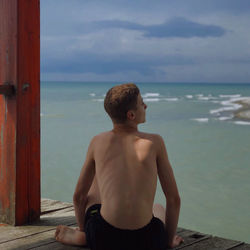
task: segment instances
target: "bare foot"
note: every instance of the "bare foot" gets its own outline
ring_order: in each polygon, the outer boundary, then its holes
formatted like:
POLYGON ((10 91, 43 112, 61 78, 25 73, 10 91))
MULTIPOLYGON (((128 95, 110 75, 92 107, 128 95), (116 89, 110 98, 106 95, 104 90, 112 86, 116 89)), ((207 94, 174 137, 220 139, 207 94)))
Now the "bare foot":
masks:
POLYGON ((59 225, 56 229, 55 236, 56 240, 62 243, 70 245, 79 245, 81 246, 86 245, 86 235, 85 233, 75 229, 71 228, 67 226, 59 225))

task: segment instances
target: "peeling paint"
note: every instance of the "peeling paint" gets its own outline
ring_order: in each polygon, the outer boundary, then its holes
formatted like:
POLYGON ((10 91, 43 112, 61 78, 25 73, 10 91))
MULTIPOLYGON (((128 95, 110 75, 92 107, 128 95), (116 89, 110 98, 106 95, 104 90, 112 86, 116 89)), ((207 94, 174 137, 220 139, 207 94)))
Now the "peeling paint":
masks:
POLYGON ((7 100, 5 95, 5 123, 7 120, 7 114, 8 110, 7 105, 7 100))
POLYGON ((4 127, 3 129, 3 124, 0 124, 1 127, 0 128, 1 133, 0 134, 0 138, 1 144, 3 147, 3 131, 4 127))
MULTIPOLYGON (((0 135, 1 139, 1 145, 0 149, 3 148, 3 144, 4 138, 3 139, 4 133, 4 123, 2 124, 0 124, 1 126, 1 131, 0 135)), ((0 174, 0 180, 4 179, 3 178, 3 162, 4 158, 3 156, 3 152, 1 152, 2 157, 1 158, 0 174)), ((1 203, 0 206, 1 208, 1 203)))
POLYGON ((6 51, 6 64, 9 64, 9 52, 7 48, 6 51))

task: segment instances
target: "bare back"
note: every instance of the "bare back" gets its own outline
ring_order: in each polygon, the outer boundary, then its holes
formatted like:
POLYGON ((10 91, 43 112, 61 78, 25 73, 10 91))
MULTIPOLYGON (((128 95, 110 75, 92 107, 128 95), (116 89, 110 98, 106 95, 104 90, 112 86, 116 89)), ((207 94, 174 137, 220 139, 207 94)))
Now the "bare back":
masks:
POLYGON ((156 152, 152 138, 154 137, 150 134, 138 132, 131 134, 117 134, 112 131, 108 131, 97 136, 94 147, 94 153, 96 176, 100 194, 102 206, 101 211, 102 216, 111 224, 119 228, 130 229, 136 229, 145 226, 152 218, 152 210, 157 182, 157 175, 156 152))

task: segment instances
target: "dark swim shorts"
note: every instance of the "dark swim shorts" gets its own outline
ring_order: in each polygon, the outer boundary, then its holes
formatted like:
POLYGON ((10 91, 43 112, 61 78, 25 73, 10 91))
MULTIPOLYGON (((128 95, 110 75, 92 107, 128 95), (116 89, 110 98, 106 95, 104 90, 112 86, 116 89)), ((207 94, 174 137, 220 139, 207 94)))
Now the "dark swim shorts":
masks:
POLYGON ((101 204, 96 204, 89 207, 86 213, 85 218, 85 225, 84 225, 88 247, 92 250, 167 250, 167 242, 166 233, 163 222, 159 218, 153 217, 149 224, 139 229, 134 230, 124 229, 120 229, 113 226, 106 221, 104 219, 100 214, 101 204))

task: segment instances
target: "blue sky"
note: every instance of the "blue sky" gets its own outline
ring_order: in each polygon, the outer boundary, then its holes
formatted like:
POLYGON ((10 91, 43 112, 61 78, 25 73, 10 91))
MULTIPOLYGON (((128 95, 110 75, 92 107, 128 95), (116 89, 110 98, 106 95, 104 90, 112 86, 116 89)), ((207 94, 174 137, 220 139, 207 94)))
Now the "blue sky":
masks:
POLYGON ((143 0, 128 1, 122 0, 107 0, 103 1, 89 0, 41 0, 41 80, 74 81, 163 82, 223 82, 250 83, 250 0, 157 0, 153 1, 143 0))

